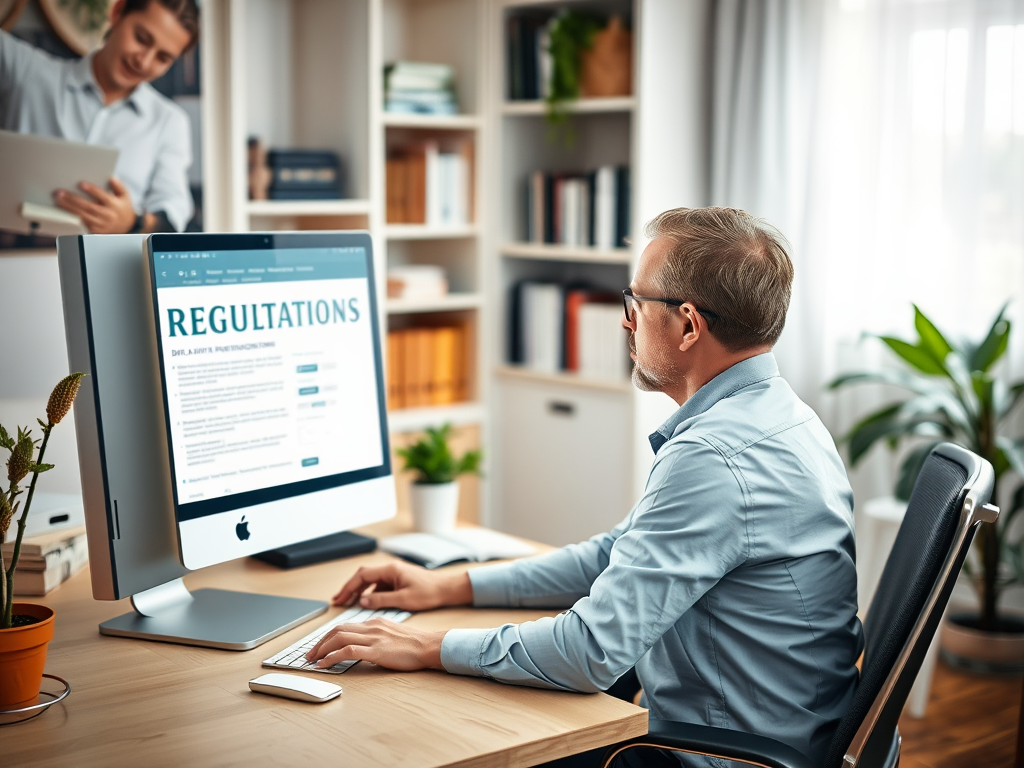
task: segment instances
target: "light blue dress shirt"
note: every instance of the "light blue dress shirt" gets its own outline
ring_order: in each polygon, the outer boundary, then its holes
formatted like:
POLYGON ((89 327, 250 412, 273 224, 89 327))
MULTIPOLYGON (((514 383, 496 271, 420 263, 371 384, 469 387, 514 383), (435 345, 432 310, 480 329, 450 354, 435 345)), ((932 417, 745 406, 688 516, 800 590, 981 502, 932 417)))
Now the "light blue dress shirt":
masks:
POLYGON ((781 378, 773 355, 769 352, 737 363, 700 389, 650 438, 656 456, 643 497, 613 531, 536 558, 470 570, 475 606, 568 607, 557 617, 487 630, 451 629, 442 642, 442 664, 451 673, 483 676, 508 683, 585 692, 604 690, 634 664, 652 717, 730 728, 774 737, 821 761, 835 728, 853 696, 859 675, 854 665, 864 644, 858 618, 851 488, 833 440, 816 415, 781 378))
POLYGON ((67 60, 54 57, 5 32, 0 31, 0 129, 63 138, 68 140, 115 147, 120 150, 114 174, 128 188, 136 213, 163 211, 174 228, 182 231, 192 216, 193 205, 187 174, 192 159, 190 122, 186 111, 143 82, 125 99, 106 105, 92 71, 92 53, 81 60, 67 60))

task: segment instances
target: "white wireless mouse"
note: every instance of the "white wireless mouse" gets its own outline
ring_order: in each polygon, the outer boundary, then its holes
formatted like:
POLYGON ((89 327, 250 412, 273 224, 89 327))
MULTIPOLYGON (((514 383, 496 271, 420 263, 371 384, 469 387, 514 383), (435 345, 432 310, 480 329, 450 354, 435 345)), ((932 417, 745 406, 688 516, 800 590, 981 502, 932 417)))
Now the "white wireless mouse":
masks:
POLYGON ((342 688, 335 684, 305 676, 277 673, 269 673, 249 681, 249 686, 252 691, 312 703, 322 703, 338 697, 342 692, 342 688))

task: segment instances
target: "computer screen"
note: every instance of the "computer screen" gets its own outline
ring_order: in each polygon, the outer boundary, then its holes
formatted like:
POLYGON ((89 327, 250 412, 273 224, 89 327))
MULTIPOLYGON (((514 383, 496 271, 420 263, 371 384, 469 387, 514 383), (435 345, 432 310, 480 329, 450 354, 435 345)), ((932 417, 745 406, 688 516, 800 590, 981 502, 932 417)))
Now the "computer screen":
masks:
POLYGON ((74 410, 94 597, 110 601, 130 596, 135 611, 101 623, 100 633, 233 649, 251 648, 325 610, 326 602, 213 589, 187 590, 183 578, 191 570, 395 516, 395 501, 383 390, 379 322, 371 240, 365 232, 224 235, 72 236, 58 238, 58 257, 70 369, 87 373, 74 410))
POLYGON ((174 504, 183 562, 190 569, 335 532, 339 517, 348 516, 351 527, 375 519, 362 496, 345 498, 327 493, 329 508, 316 509, 325 491, 381 479, 390 486, 390 465, 376 307, 369 249, 345 236, 327 235, 153 235, 149 251, 174 504))

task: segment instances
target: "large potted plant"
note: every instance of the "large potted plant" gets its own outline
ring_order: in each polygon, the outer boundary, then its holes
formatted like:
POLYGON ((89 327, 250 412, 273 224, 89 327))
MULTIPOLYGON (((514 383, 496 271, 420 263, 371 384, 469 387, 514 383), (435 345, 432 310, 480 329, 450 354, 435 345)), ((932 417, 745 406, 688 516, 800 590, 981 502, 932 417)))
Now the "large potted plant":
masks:
POLYGON ((83 374, 75 373, 64 378, 52 391, 46 407, 47 422, 39 421, 42 431, 42 441, 33 439, 31 430, 18 427, 15 438, 0 424, 0 447, 9 452, 6 464, 8 485, 6 491, 0 484, 0 545, 5 542, 13 521, 18 518, 11 563, 5 563, 0 549, 0 710, 15 709, 33 704, 39 693, 45 664, 47 643, 53 638, 54 611, 47 606, 13 602, 15 571, 18 562, 27 519, 39 476, 54 466, 42 462, 52 429, 68 414, 77 394, 83 374))
POLYGON ((416 475, 411 488, 411 503, 415 528, 420 531, 437 534, 446 532, 454 528, 457 516, 459 491, 457 478, 465 473, 480 474, 481 450, 471 450, 458 457, 453 453, 449 444, 451 425, 445 424, 438 428, 427 428, 423 437, 406 448, 399 448, 395 451, 404 461, 404 469, 414 471, 416 475))
POLYGON ((1024 508, 1024 486, 1012 477, 1024 478, 1024 436, 1011 434, 1013 412, 1024 396, 1024 381, 1008 385, 992 371, 1007 350, 1012 326, 1002 307, 982 341, 955 341, 944 334, 914 305, 916 339, 908 341, 888 336, 877 337, 907 365, 904 369, 842 374, 828 385, 835 389, 857 383, 876 383, 896 386, 911 396, 891 403, 859 420, 847 437, 850 461, 854 467, 879 440, 895 448, 908 439, 915 442, 900 465, 895 491, 896 498, 907 500, 926 456, 938 442, 955 442, 988 460, 995 470, 996 484, 992 499, 999 499, 999 488, 1010 482, 1018 483, 997 524, 982 526, 976 538, 976 556, 964 566, 979 595, 979 613, 951 616, 943 635, 944 653, 952 662, 991 669, 1024 669, 1024 622, 1000 610, 999 601, 1007 586, 1024 583, 1024 551, 1019 538, 1010 536, 1013 517, 1024 508), (979 640, 979 647, 972 648, 971 638, 979 640))

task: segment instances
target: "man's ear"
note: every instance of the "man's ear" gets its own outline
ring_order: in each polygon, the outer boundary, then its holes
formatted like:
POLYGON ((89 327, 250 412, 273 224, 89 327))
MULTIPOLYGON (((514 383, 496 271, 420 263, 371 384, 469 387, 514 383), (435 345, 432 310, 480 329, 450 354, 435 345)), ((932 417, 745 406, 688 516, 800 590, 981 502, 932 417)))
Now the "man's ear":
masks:
POLYGON ((703 319, 690 304, 684 304, 678 307, 679 315, 679 323, 681 331, 679 349, 685 352, 694 346, 706 329, 703 319))

